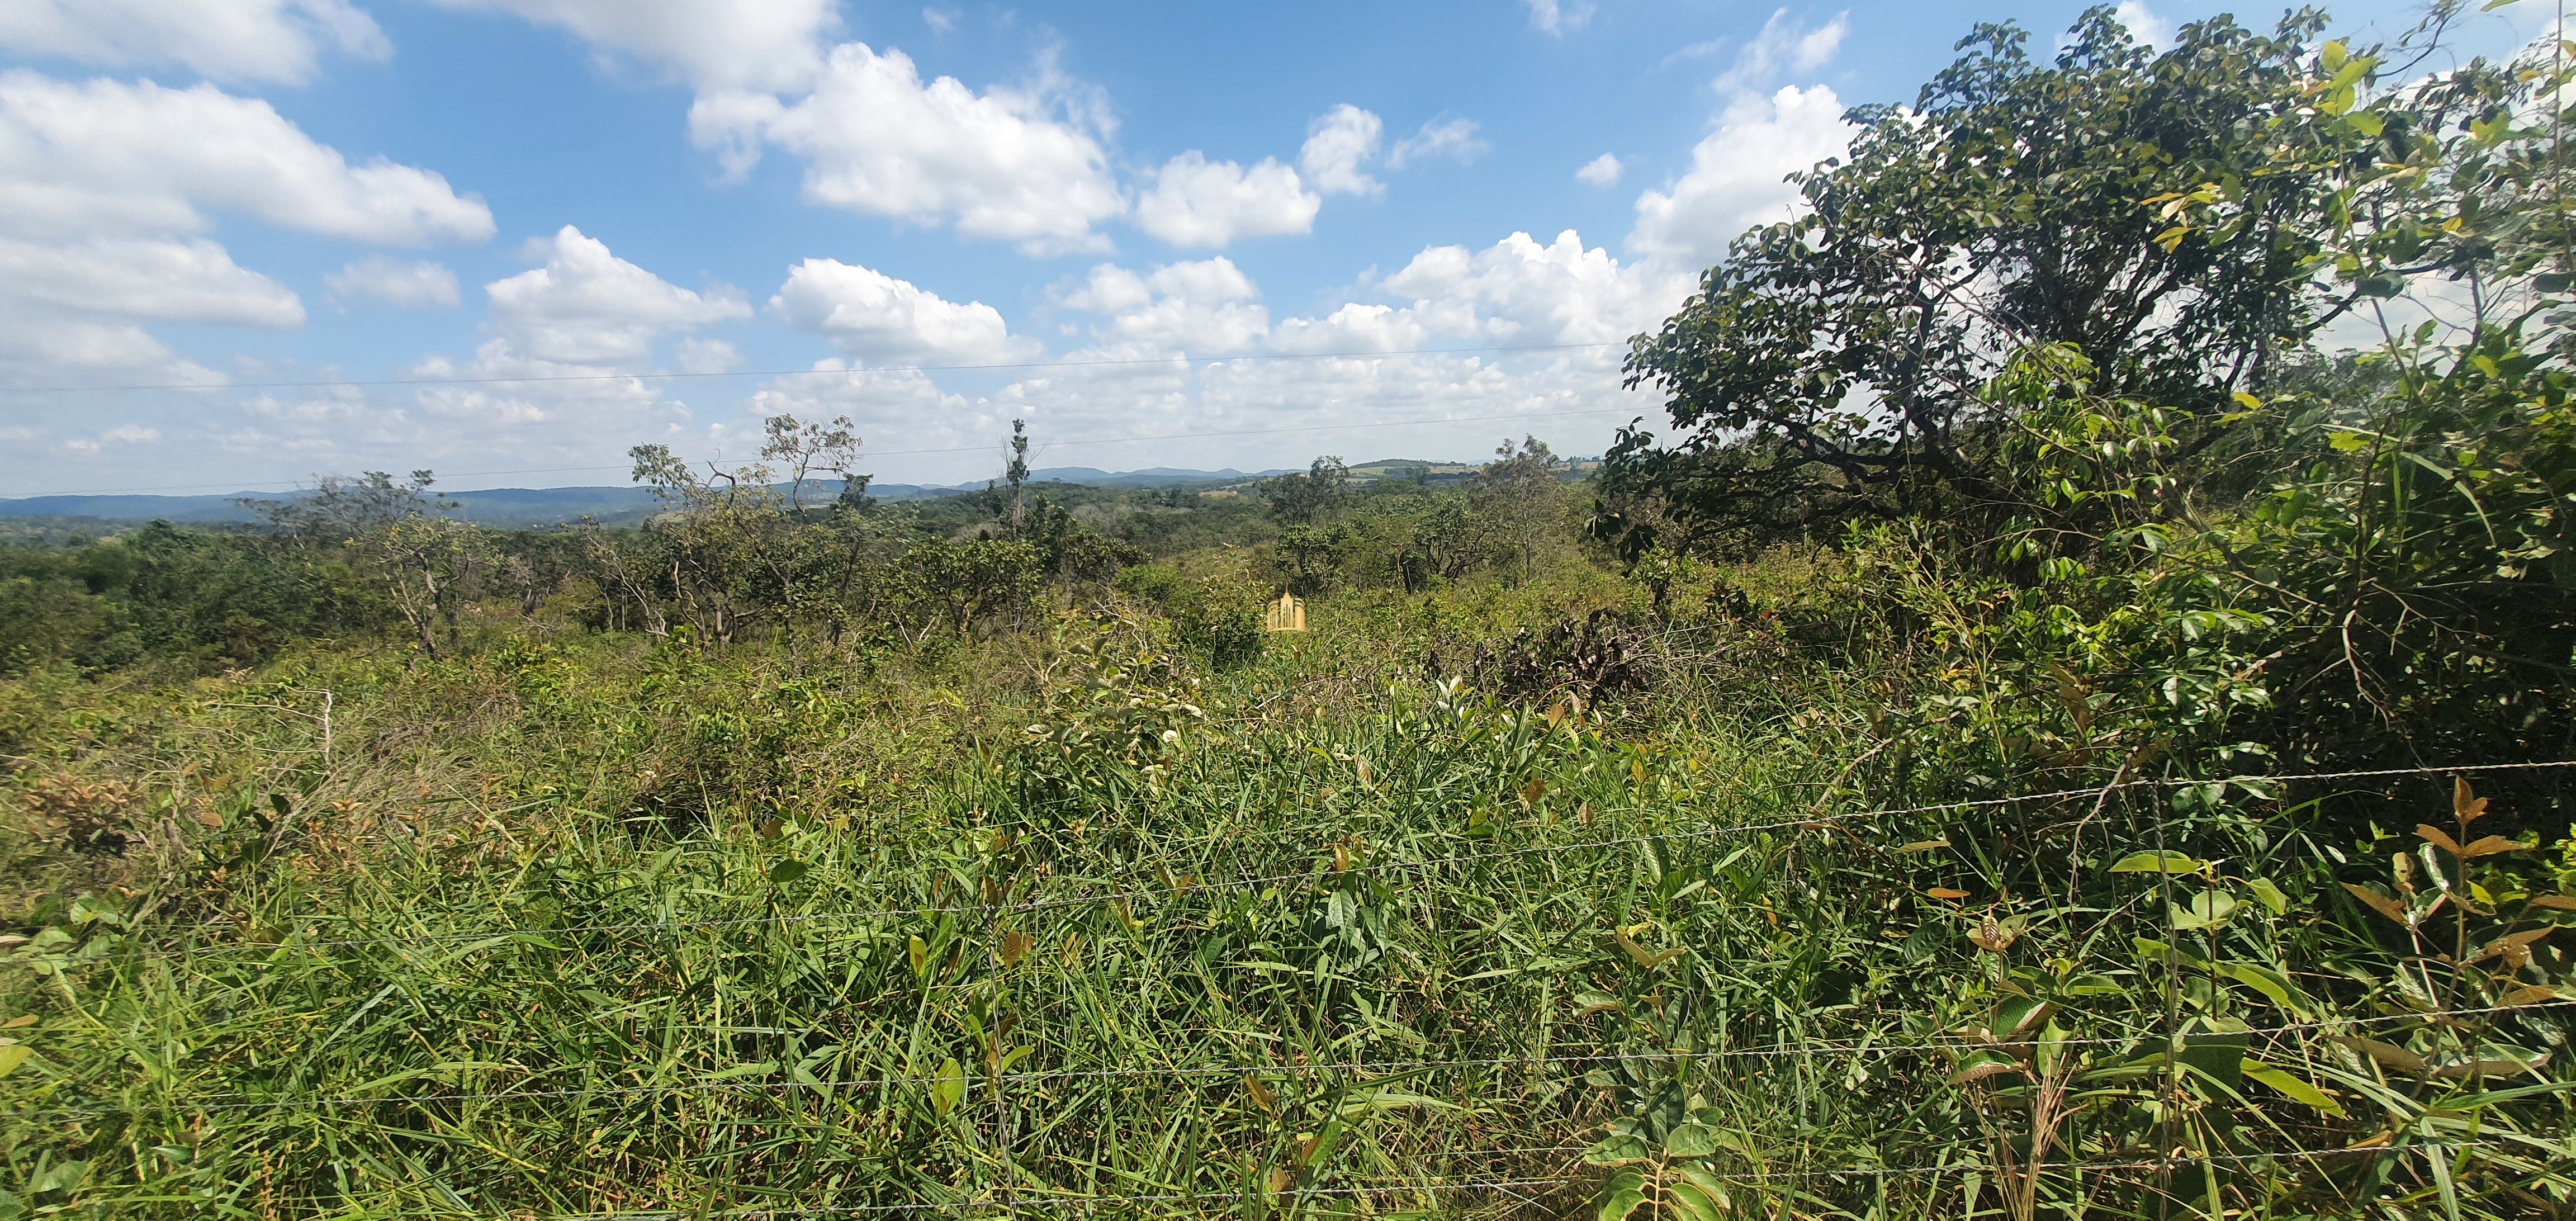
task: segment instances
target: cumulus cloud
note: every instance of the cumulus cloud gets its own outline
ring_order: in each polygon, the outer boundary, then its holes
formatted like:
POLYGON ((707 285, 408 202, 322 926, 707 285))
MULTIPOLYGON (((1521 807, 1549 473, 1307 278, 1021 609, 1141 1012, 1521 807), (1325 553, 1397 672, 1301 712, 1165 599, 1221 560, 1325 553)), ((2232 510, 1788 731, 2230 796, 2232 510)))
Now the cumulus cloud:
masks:
POLYGON ((1386 292, 1414 299, 1409 307, 1434 333, 1511 344, 1577 344, 1615 342, 1648 327, 1680 300, 1681 289, 1647 270, 1623 264, 1603 248, 1585 246, 1578 232, 1568 229, 1544 246, 1526 233, 1517 232, 1478 252, 1459 246, 1429 247, 1381 284, 1386 292))
POLYGON ((1066 94, 996 88, 978 94, 951 76, 923 83, 913 61, 901 52, 848 43, 833 49, 811 94, 791 103, 761 92, 702 95, 690 112, 691 137, 702 147, 716 150, 736 172, 747 170, 767 144, 805 157, 804 195, 813 203, 924 224, 952 223, 962 237, 1012 240, 1035 254, 1101 247, 1095 226, 1127 208, 1102 144, 1107 127, 1095 112, 1066 94))
POLYGON ((1320 196, 1305 189, 1296 171, 1270 158, 1248 168, 1230 161, 1211 162, 1194 149, 1173 158, 1156 173, 1152 186, 1141 195, 1136 206, 1136 222, 1145 232, 1169 244, 1184 247, 1222 248, 1238 238, 1309 232, 1321 204, 1320 196))
POLYGON ((1614 154, 1605 153, 1580 167, 1575 174, 1576 179, 1589 185, 1605 187, 1615 184, 1626 168, 1614 154))
POLYGON ((904 280, 865 267, 823 258, 809 258, 794 267, 767 307, 774 316, 799 330, 823 335, 845 354, 882 363, 923 363, 937 361, 1000 361, 1028 357, 1038 352, 1034 343, 1011 336, 1000 312, 980 302, 954 303, 904 280))
POLYGON ((290 329, 305 322, 305 307, 293 290, 235 262, 225 248, 204 236, 228 213, 286 229, 380 245, 482 239, 493 231, 490 213, 479 199, 457 193, 435 172, 377 159, 358 164, 307 136, 264 102, 229 94, 209 84, 183 89, 105 80, 71 84, 26 71, 0 72, 0 378, 23 385, 93 380, 85 374, 112 370, 132 379, 195 385, 220 384, 221 376, 181 356, 144 328, 158 322, 290 329))
POLYGON ((1713 81, 1717 90, 1725 95, 1765 89, 1787 73, 1811 71, 1832 59, 1848 29, 1848 11, 1837 14, 1821 26, 1807 27, 1790 17, 1786 7, 1774 10, 1757 36, 1739 51, 1727 70, 1713 81))
POLYGON ((372 255, 350 263, 324 278, 335 301, 343 302, 369 300, 399 308, 452 308, 460 303, 459 280, 453 271, 436 262, 395 259, 381 255, 372 255))
POLYGON ((486 285, 495 333, 511 354, 540 361, 627 366, 649 361, 654 341, 665 335, 749 316, 750 308, 735 291, 720 286, 702 294, 672 285, 639 266, 614 256, 606 245, 567 225, 555 234, 529 243, 529 257, 543 259, 544 266, 486 285))
POLYGON ((88 314, 148 320, 292 329, 305 321, 305 310, 295 293, 270 278, 237 266, 221 246, 203 239, 186 241, 109 238, 63 244, 0 240, 0 292, 19 302, 88 314))
POLYGON ((458 195, 438 173, 377 158, 353 167, 339 151, 315 142, 263 101, 232 96, 206 84, 184 90, 103 80, 71 85, 23 70, 0 74, 0 229, 28 236, 202 232, 212 227, 209 210, 236 211, 287 229, 386 245, 483 240, 494 232, 491 214, 479 197, 458 195))
POLYGON ((1843 120, 1844 107, 1829 88, 1787 86, 1768 98, 1742 98, 1728 109, 1717 128, 1694 148, 1691 170, 1665 188, 1646 190, 1636 202, 1637 222, 1626 243, 1632 253, 1666 258, 1698 268, 1720 258, 1732 240, 1749 227, 1788 219, 1800 198, 1784 177, 1847 151, 1852 130, 1843 120))
POLYGON ((1560 38, 1565 32, 1579 29, 1588 24, 1595 12, 1595 4, 1588 0, 1526 0, 1531 28, 1560 38))
POLYGON ((1477 136, 1480 125, 1474 121, 1460 118, 1427 122, 1414 134, 1398 142, 1390 152, 1387 161, 1390 168, 1403 170, 1409 163, 1438 158, 1452 159, 1462 163, 1471 161, 1491 146, 1477 136))
POLYGON ((1063 307, 1106 316, 1092 328, 1092 343, 1074 356, 1128 358, 1245 351, 1256 348, 1268 332, 1269 316, 1254 282, 1227 258, 1221 257, 1161 265, 1144 274, 1110 264, 1097 265, 1081 282, 1057 289, 1054 300, 1063 307))
POLYGON ((2114 18, 2128 29, 2132 37, 2151 49, 2159 50, 2172 44, 2173 28, 2169 20, 2154 12, 2140 0, 2121 0, 2114 12, 2114 18))
POLYGON ((345 0, 15 0, 0 6, 0 46, 23 53, 58 57, 116 68, 180 65, 211 79, 301 84, 313 78, 321 55, 332 51, 365 60, 384 60, 392 48, 375 21, 345 0))
POLYGON ((1377 157, 1384 127, 1379 115, 1345 102, 1312 121, 1298 162, 1308 182, 1320 193, 1370 195, 1382 193, 1384 185, 1361 169, 1377 157))
POLYGON ((432 0, 444 8, 501 13, 566 30, 612 58, 627 58, 678 77, 701 90, 773 90, 802 88, 821 66, 820 42, 840 25, 837 0, 432 0))
POLYGON ((159 441, 162 435, 158 429, 132 424, 122 424, 110 428, 95 438, 73 438, 65 441, 60 448, 76 454, 95 454, 110 446, 151 444, 159 441))

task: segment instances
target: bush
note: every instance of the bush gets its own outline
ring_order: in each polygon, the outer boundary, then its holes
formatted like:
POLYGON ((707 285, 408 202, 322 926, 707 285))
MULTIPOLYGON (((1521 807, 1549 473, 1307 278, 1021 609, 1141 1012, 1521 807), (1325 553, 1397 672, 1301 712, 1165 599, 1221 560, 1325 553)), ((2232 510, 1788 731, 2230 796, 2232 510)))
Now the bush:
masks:
POLYGON ((1147 564, 1121 570, 1112 584, 1114 589, 1152 605, 1173 622, 1182 643, 1205 658, 1213 668, 1225 671, 1257 661, 1266 648, 1267 636, 1263 610, 1269 599, 1236 572, 1194 578, 1169 565, 1147 564))

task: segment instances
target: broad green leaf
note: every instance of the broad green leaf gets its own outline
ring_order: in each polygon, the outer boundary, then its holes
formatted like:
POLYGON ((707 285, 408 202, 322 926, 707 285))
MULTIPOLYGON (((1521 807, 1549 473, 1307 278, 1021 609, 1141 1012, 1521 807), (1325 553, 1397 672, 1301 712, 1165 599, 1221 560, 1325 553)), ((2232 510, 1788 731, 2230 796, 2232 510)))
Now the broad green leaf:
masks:
POLYGON ((2342 1106, 2311 1083, 2273 1066, 2250 1062, 2243 1065, 2243 1074, 2310 1108, 2339 1117, 2347 1115, 2342 1106))
POLYGON ((1717 1146, 1714 1133, 1699 1124, 1692 1123, 1679 1126, 1669 1132, 1664 1141, 1664 1148, 1669 1155, 1676 1157, 1702 1157, 1714 1152, 1717 1146))
POLYGON ((1635 1135, 1615 1134, 1586 1149, 1582 1155, 1584 1162, 1598 1166, 1612 1166, 1644 1160, 1651 1155, 1651 1150, 1643 1139, 1635 1135))
POLYGON ((2171 908, 2174 928, 2186 930, 2221 927, 2242 905, 2225 891, 2210 890, 2195 896, 2186 904, 2176 904, 2171 908))
POLYGON ((0 1077, 5 1077, 32 1057, 32 1048, 24 1044, 13 1044, 6 1046, 0 1046, 0 1077))
POLYGON ((1674 1212, 1687 1221, 1721 1221, 1726 1210, 1720 1200, 1693 1182, 1666 1182, 1664 1198, 1674 1212))
POLYGON ((963 1098, 966 1085, 963 1068, 953 1056, 944 1061, 932 1084, 931 1095, 936 1112, 943 1117, 951 1112, 963 1098))
POLYGON ((2111 873, 2148 873, 2185 874, 2199 872, 2207 863, 2178 852, 2168 851, 2149 851, 2135 853, 2123 859, 2111 867, 2111 873))
POLYGON ((1612 1178, 1605 1186, 1605 1194, 1596 1214, 1598 1221, 1624 1221, 1644 1200, 1644 1179, 1634 1172, 1626 1172, 1612 1178))
POLYGON ((2238 962, 2221 962, 2213 968, 2222 975, 2254 989, 2277 1005, 2291 1008, 2304 999, 2287 976, 2262 965, 2238 962))
POLYGON ((2186 1035, 2178 1056, 2184 1064, 2233 1090, 2239 1087, 2250 1037, 2242 1033, 2205 1033, 2186 1035))
POLYGON ((792 882, 806 875, 810 867, 800 860, 782 857, 772 863, 768 871, 768 879, 774 885, 792 882))
POLYGON ((2268 879, 2256 878, 2247 884, 2254 897, 2276 916, 2286 915, 2289 904, 2288 896, 2268 879))

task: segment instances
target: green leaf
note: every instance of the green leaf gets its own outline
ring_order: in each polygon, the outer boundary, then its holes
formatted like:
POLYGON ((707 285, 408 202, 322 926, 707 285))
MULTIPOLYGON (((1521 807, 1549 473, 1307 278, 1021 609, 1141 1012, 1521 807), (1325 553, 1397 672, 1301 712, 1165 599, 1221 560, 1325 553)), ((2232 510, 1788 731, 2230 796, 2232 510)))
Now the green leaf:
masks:
POLYGON ((792 858, 782 857, 773 862, 768 871, 768 880, 774 885, 780 885, 792 882, 807 875, 811 869, 805 862, 792 858))
POLYGON ((2224 891, 2210 890, 2194 896, 2187 904, 2174 904, 2171 912, 2174 927, 2179 930, 2189 930, 2222 927, 2237 909, 2243 905, 2224 891))
POLYGON ((1612 1166, 1644 1160, 1652 1154, 1644 1140, 1634 1135, 1613 1134, 1585 1150, 1582 1156, 1587 1165, 1612 1166))
POLYGON ((1644 1179, 1632 1171, 1614 1177, 1605 1187, 1605 1194, 1596 1214, 1598 1221, 1623 1221, 1643 1203, 1644 1179))
POLYGON ((2260 965, 2238 962, 2222 962, 2214 965, 2214 970, 2223 976, 2255 989, 2275 1004, 2286 1008, 2295 1006, 2303 998, 2286 975, 2260 965))
POLYGON ((1693 1123, 1679 1126, 1668 1133, 1664 1141, 1665 1152, 1674 1157, 1703 1157, 1716 1150, 1715 1134, 1706 1127, 1693 1123))
POLYGON ((2285 915, 2289 905, 2288 897, 2273 883, 2267 879, 2256 878, 2248 883, 2248 889, 2253 893, 2254 897, 2276 916, 2285 915))
POLYGON ((1688 1221, 1721 1221, 1727 1209, 1719 1196, 1713 1196, 1705 1189, 1693 1182, 1667 1182, 1664 1197, 1673 1212, 1688 1221))
POLYGON ((2147 873, 2180 874, 2195 873, 2206 867, 2206 863, 2179 852, 2165 851, 2151 851, 2132 854, 2111 867, 2111 873, 2147 873))
POLYGON ((2178 1057, 2182 1063, 2232 1090, 2239 1087, 2250 1036, 2243 1033, 2206 1033, 2186 1036, 2178 1057))
POLYGON ((0 1077, 5 1077, 32 1057, 32 1048, 24 1044, 13 1044, 6 1046, 0 1046, 0 1077))
POLYGON ((963 1068, 953 1056, 944 1061, 931 1087, 931 1096, 936 1112, 944 1117, 954 1109, 963 1098, 966 1085, 963 1068))

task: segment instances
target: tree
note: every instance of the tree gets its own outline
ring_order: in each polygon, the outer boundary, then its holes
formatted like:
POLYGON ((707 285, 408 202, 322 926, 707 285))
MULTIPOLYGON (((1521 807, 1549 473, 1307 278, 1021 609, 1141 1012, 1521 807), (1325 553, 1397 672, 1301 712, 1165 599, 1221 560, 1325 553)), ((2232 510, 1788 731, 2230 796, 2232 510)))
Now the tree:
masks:
POLYGON ((264 514, 275 531, 301 546, 337 544, 346 548, 401 615, 425 655, 434 661, 439 655, 437 628, 442 627, 451 646, 458 636, 457 612, 468 582, 489 553, 489 540, 479 528, 445 515, 458 505, 429 491, 435 480, 430 470, 416 470, 402 483, 377 470, 355 478, 325 476, 311 494, 278 501, 244 501, 264 514))
POLYGON ((1294 525, 1316 525, 1339 512, 1347 500, 1348 470, 1339 456, 1316 456, 1305 473, 1294 473, 1269 480, 1262 485, 1262 493, 1273 516, 1283 523, 1294 525))
POLYGON ((2009 25, 1980 26, 1912 108, 1859 107, 1850 158, 1796 176, 1806 207, 1795 219, 1746 232, 1661 331, 1636 338, 1626 365, 1628 384, 1662 390, 1678 440, 1665 446, 1633 424, 1606 456, 1604 493, 1648 499, 1692 534, 1748 523, 1774 535, 1849 516, 1895 516, 1946 504, 2006 516, 2036 501, 1995 459, 2012 411, 1986 392, 2015 354, 2033 347, 2069 345, 2092 365, 2095 392, 2214 418, 2241 392, 2266 393, 2284 356, 2361 295, 2355 286, 2319 287, 2321 242, 2344 165, 2369 159, 2372 140, 2359 126, 2312 125, 2315 12, 2293 13, 2267 38, 2220 18, 2188 25, 2162 55, 2139 46, 2107 6, 2079 19, 2052 66, 2030 59, 2026 33, 2009 25), (2229 196, 2241 222, 2233 232, 2176 230, 2155 204, 2212 184, 2229 196), (2313 145, 2285 157, 2285 139, 2313 145))
MULTIPOLYGON (((861 441, 852 431, 852 421, 846 416, 835 417, 829 424, 801 423, 791 415, 770 416, 765 426, 766 439, 760 455, 766 460, 780 464, 790 475, 789 496, 791 512, 801 521, 806 513, 801 498, 802 488, 817 471, 838 475, 843 483, 842 497, 848 500, 853 479, 851 469, 858 457, 861 441)), ((863 499, 867 475, 855 478, 863 499)))
POLYGON ((1476 512, 1491 521, 1516 568, 1517 576, 1525 578, 1535 570, 1542 542, 1553 534, 1563 512, 1563 486, 1556 476, 1561 464, 1547 444, 1526 435, 1517 450, 1507 438, 1496 451, 1496 458, 1483 465, 1468 487, 1476 512))
MULTIPOLYGON (((700 640, 713 645, 729 644, 749 627, 785 608, 793 578, 786 516, 771 485, 772 469, 758 464, 728 470, 709 464, 704 478, 662 444, 632 447, 633 480, 650 485, 666 509, 648 521, 644 533, 660 547, 658 558, 667 578, 666 591, 700 640)), ((634 568, 604 537, 594 537, 592 548, 609 547, 603 563, 619 584, 641 598, 648 595, 634 568)), ((647 608, 646 623, 656 625, 662 616, 647 608)))

